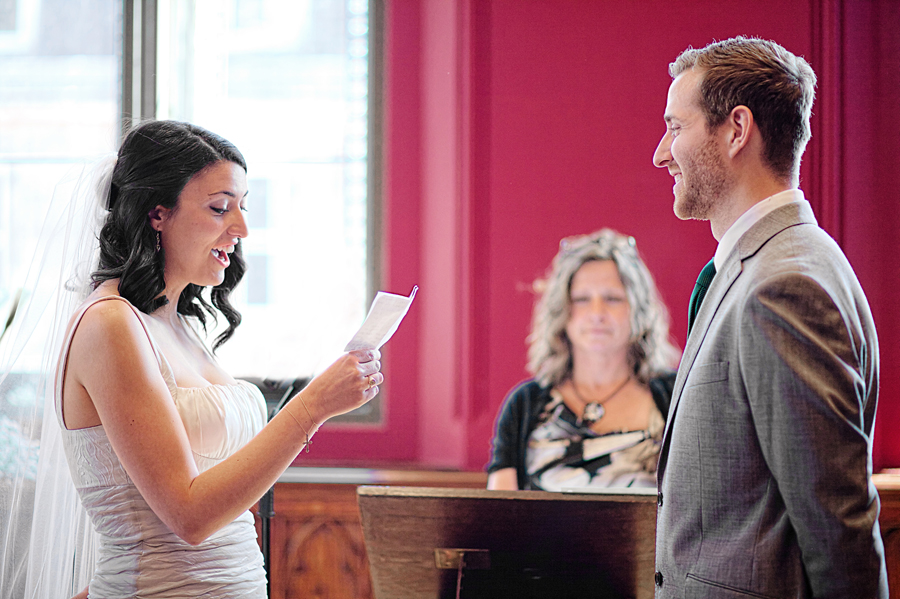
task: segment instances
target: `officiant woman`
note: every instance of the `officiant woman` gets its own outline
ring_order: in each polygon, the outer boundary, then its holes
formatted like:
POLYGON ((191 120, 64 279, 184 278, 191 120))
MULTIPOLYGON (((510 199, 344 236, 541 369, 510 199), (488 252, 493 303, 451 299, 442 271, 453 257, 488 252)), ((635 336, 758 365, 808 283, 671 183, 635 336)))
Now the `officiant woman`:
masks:
POLYGON ((528 371, 534 376, 513 389, 505 400, 497 420, 491 458, 488 467, 488 489, 504 490, 527 489, 555 491, 586 487, 655 487, 655 467, 671 395, 679 352, 669 341, 668 315, 650 273, 640 257, 634 239, 606 228, 592 234, 563 239, 546 277, 534 284, 540 295, 534 309, 528 350, 528 371))

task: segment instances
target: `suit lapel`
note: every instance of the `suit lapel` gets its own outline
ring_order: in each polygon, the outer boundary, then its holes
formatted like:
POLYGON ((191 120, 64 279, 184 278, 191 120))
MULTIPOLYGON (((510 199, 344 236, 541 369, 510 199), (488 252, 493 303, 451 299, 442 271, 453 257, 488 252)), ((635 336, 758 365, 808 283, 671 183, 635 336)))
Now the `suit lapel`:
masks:
POLYGON ((717 272, 703 302, 686 345, 678 370, 673 390, 672 400, 666 422, 657 473, 660 482, 664 472, 671 434, 670 434, 686 380, 706 336, 713 318, 726 296, 728 291, 737 279, 741 273, 741 261, 736 252, 732 252, 720 272, 717 272))
POLYGON ((740 239, 713 280, 699 311, 682 356, 673 390, 672 400, 667 418, 659 459, 657 475, 658 481, 662 481, 667 459, 672 426, 686 380, 706 337, 713 319, 726 297, 728 292, 741 274, 743 261, 753 256, 772 238, 789 227, 801 224, 817 224, 808 201, 800 200, 783 206, 769 213, 751 227, 740 239))

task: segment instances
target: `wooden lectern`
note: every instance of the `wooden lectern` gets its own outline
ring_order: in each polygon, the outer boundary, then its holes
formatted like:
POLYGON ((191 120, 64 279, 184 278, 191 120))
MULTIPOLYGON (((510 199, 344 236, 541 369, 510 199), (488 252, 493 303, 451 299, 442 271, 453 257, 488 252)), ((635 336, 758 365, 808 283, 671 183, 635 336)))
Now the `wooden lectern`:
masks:
POLYGON ((470 489, 360 486, 358 500, 376 599, 448 598, 615 598, 652 599, 654 592, 654 554, 656 519, 656 496, 644 494, 565 494, 530 491, 493 491, 470 489))

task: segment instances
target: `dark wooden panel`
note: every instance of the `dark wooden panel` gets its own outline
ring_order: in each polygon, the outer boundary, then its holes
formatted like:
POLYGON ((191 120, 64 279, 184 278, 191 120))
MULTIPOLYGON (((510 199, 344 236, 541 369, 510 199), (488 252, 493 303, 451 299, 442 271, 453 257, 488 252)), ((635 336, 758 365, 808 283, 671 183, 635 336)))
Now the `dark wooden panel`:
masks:
POLYGON ((272 598, 286 598, 316 597, 334 599, 352 599, 372 597, 371 583, 358 510, 355 504, 355 487, 351 485, 287 485, 276 486, 275 504, 276 516, 272 524, 272 598))
POLYGON ((654 560, 656 495, 569 495, 530 491, 501 492, 480 490, 373 487, 360 487, 358 493, 376 597, 380 599, 449 598, 459 595, 467 598, 510 597, 553 597, 559 599, 571 597, 652 598, 654 591, 654 560), (435 564, 435 549, 471 549, 488 551, 489 567, 469 569, 438 569, 435 564))
MULTIPOLYGON (((374 599, 371 580, 358 507, 355 482, 329 483, 278 483, 275 487, 275 517, 270 522, 271 599, 319 598, 324 599, 374 599)), ((413 484, 425 486, 448 486, 483 488, 487 482, 484 473, 439 472, 399 470, 347 470, 353 473, 360 472, 360 481, 390 484, 413 484)))

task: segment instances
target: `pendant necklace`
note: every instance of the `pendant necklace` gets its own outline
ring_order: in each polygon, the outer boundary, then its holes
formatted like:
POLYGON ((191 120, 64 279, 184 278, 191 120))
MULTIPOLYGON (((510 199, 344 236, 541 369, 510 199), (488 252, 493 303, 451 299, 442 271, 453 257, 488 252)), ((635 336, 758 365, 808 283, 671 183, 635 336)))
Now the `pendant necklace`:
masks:
POLYGON ((588 402, 586 399, 582 397, 578 390, 574 379, 572 379, 572 385, 573 391, 576 397, 583 405, 583 409, 582 416, 578 418, 577 424, 580 426, 583 422, 589 426, 600 420, 604 416, 606 411, 604 405, 608 401, 620 392, 633 377, 629 376, 609 394, 600 400, 588 402))

